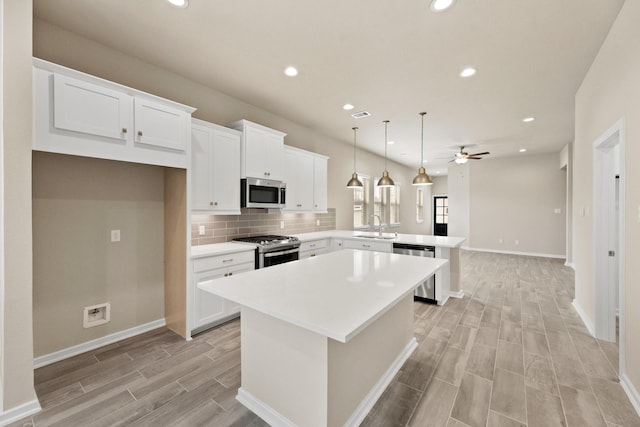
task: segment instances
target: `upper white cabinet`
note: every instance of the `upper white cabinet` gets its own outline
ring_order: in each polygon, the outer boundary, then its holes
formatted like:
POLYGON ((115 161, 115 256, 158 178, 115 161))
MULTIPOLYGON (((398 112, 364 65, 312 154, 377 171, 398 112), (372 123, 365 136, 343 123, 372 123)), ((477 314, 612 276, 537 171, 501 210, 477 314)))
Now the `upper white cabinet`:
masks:
POLYGON ((198 120, 193 118, 192 123, 191 171, 192 211, 207 211, 214 214, 240 214, 240 155, 241 133, 235 130, 198 120))
POLYGON ((327 166, 328 158, 324 156, 314 153, 292 147, 285 146, 284 153, 284 180, 287 186, 287 195, 285 211, 308 212, 327 212, 327 166))
POLYGON ((33 150, 181 168, 186 168, 189 160, 190 122, 193 108, 45 61, 34 58, 33 90, 33 150))
POLYGON ((246 120, 241 120, 230 124, 227 126, 242 132, 241 155, 241 177, 266 178, 273 180, 283 181, 283 156, 284 138, 286 134, 246 120))

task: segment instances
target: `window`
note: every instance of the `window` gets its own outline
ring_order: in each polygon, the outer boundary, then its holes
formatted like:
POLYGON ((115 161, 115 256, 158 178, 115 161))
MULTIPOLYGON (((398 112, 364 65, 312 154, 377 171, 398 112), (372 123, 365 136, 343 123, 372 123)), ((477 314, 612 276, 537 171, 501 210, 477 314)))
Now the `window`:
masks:
MULTIPOLYGON (((360 180, 363 182, 363 189, 353 189, 354 204, 353 211, 354 215, 353 224, 354 229, 365 229, 372 225, 371 218, 374 215, 379 215, 383 224, 390 226, 400 226, 400 187, 397 183, 395 187, 387 188, 380 188, 375 184, 372 191, 372 182, 370 177, 359 175, 360 180)), ((374 182, 378 182, 378 178, 374 178, 374 182)))
POLYGON ((363 189, 354 189, 353 192, 354 201, 353 212, 354 216, 353 220, 353 224, 354 229, 364 228, 368 228, 369 221, 370 191, 371 184, 370 177, 359 175, 359 179, 363 182, 363 189))
MULTIPOLYGON (((379 215, 382 220, 382 223, 391 226, 400 226, 400 185, 397 184, 393 187, 387 187, 381 188, 376 185, 374 188, 374 214, 379 215)), ((379 178, 375 178, 375 182, 377 182, 379 178)))
POLYGON ((420 224, 424 222, 424 192, 422 188, 417 188, 416 195, 416 221, 419 225, 420 224))

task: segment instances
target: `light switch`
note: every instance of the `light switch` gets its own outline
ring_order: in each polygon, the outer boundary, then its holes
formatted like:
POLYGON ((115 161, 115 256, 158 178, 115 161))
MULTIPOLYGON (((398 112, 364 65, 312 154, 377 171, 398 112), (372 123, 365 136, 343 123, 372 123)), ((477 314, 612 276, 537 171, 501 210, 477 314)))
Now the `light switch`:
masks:
POLYGON ((555 208, 554 211, 555 214, 561 214, 562 211, 561 208, 555 208))
POLYGON ((111 230, 111 242, 119 242, 120 240, 120 230, 111 230))
POLYGON ((318 218, 316 221, 316 226, 320 226, 320 221, 318 218))

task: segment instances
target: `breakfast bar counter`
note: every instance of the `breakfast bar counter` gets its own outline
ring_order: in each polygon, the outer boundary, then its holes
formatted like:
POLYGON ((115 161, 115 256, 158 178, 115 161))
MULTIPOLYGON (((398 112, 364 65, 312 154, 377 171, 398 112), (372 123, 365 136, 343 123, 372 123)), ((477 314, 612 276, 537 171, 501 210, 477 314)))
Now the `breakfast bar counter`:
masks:
POLYGON ((272 426, 358 426, 417 345, 413 332, 413 292, 415 287, 446 264, 446 260, 358 250, 344 250, 321 256, 275 266, 203 283, 199 288, 241 305, 242 382, 237 399, 272 426))

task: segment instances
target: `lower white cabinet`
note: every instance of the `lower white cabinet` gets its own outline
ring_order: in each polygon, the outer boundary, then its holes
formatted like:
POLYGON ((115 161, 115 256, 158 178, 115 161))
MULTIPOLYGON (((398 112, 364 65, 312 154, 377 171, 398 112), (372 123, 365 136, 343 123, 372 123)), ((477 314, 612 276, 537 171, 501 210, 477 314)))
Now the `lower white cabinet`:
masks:
POLYGON ((373 251, 391 253, 393 250, 393 244, 390 242, 370 241, 374 239, 366 239, 368 240, 360 239, 356 240, 345 239, 343 242, 343 249, 356 249, 373 251))
POLYGON ((193 278, 194 288, 194 298, 192 323, 191 327, 192 333, 196 333, 232 318, 239 313, 240 308, 237 304, 199 289, 199 284, 248 271, 255 270, 255 252, 252 250, 244 252, 206 257, 197 259, 193 261, 194 274, 193 278))
POLYGON ((320 240, 316 240, 304 242, 301 243, 300 248, 299 258, 302 259, 313 257, 330 252, 331 250, 330 239, 322 239, 320 240))

